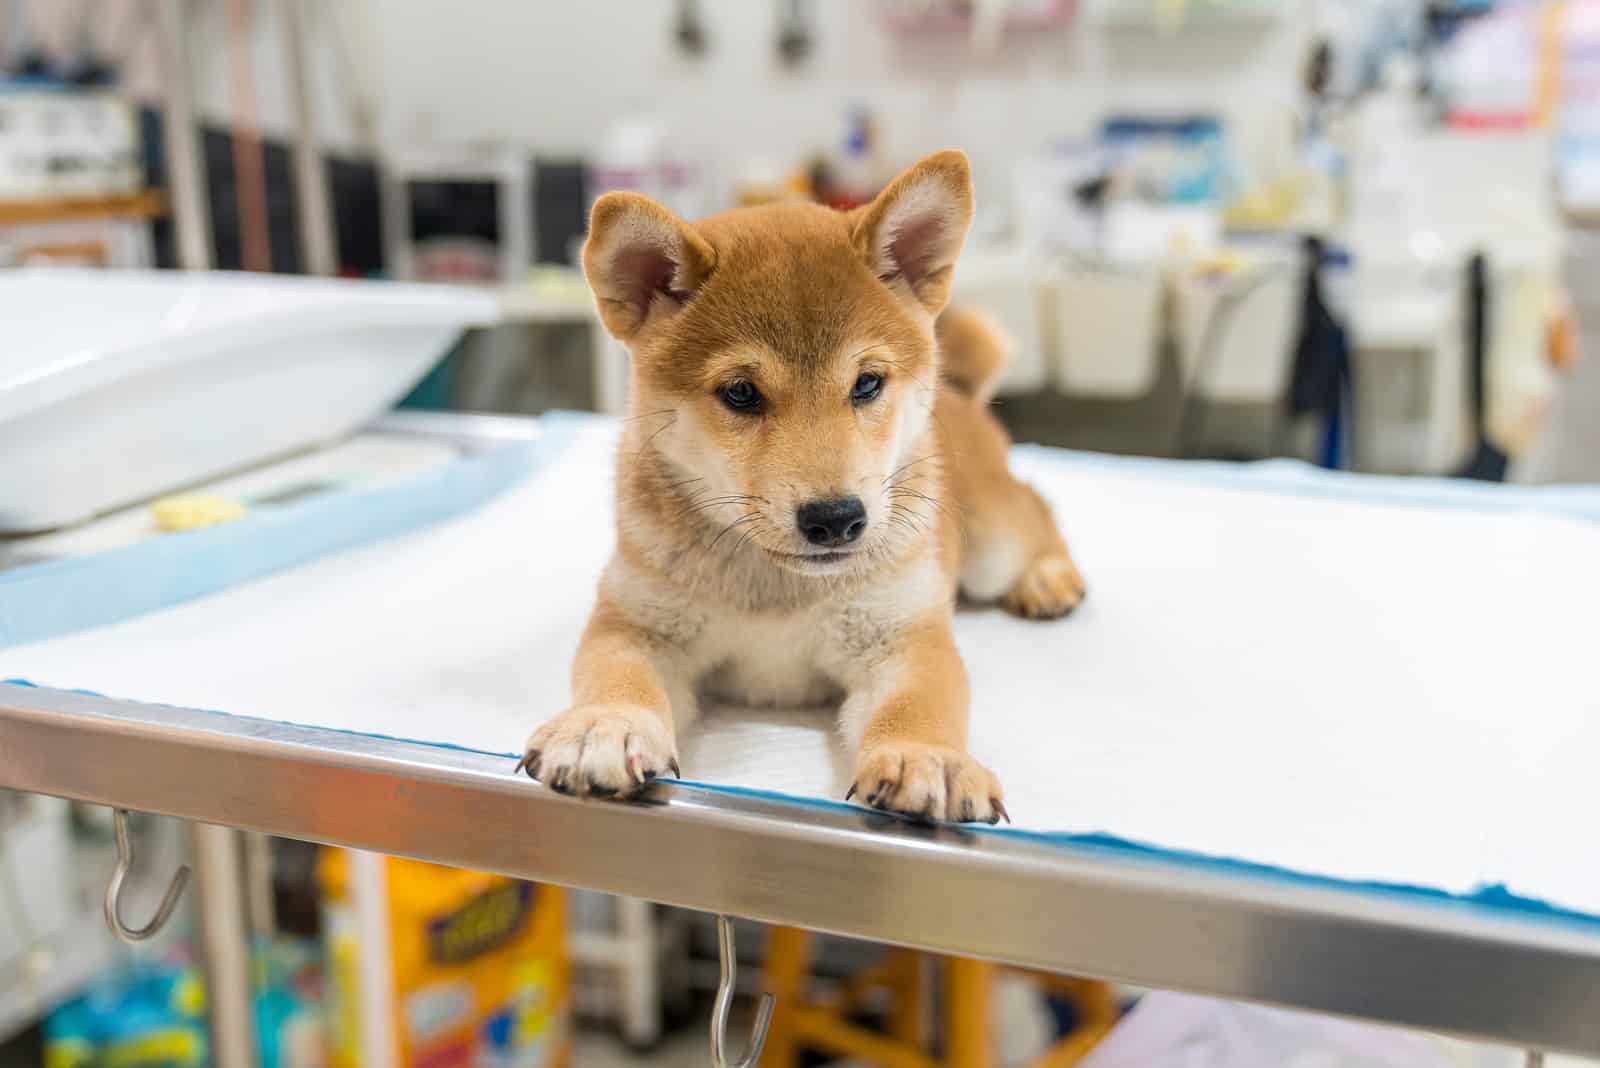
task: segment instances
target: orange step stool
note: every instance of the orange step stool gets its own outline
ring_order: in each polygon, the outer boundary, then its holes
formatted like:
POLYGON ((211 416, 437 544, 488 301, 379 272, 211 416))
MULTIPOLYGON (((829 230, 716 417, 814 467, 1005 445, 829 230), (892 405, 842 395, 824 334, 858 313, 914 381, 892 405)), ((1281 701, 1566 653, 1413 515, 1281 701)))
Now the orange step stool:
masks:
POLYGON ((763 988, 775 996, 776 1005, 759 1068, 794 1068, 802 1047, 855 1058, 886 1068, 991 1068, 996 1047, 992 1007, 993 978, 1001 971, 1020 972, 1077 1007, 1079 1023, 1074 1030, 1028 1064, 1027 1068, 1066 1068, 1081 1059, 1114 1025, 1119 1015, 1114 992, 1106 983, 1009 968, 988 962, 890 948, 881 961, 822 998, 809 997, 808 985, 813 934, 796 928, 773 927, 770 933, 763 988), (924 1032, 930 965, 936 959, 944 963, 943 1061, 931 1053, 924 1032), (887 1033, 879 1033, 851 1023, 848 1017, 876 993, 887 993, 890 1000, 887 1033))

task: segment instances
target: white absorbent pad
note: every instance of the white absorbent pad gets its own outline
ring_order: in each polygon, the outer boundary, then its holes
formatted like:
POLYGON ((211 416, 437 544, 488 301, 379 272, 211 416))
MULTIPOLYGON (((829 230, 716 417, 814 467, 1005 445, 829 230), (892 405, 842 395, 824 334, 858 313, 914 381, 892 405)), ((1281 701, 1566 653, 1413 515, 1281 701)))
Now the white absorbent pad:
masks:
MULTIPOLYGON (((1600 561, 1600 509, 1589 492, 1482 489, 1327 475, 1277 463, 1251 467, 1112 459, 1019 447, 1014 466, 1050 500, 1092 588, 1088 601, 1065 621, 1025 623, 995 611, 960 611, 956 628, 973 684, 972 751, 1000 775, 1017 826, 1031 831, 1112 836, 1189 856, 1225 858, 1337 879, 1428 888, 1600 916, 1600 852, 1593 848, 1594 762, 1600 751, 1600 687, 1594 678, 1600 561)), ((511 488, 463 514, 120 622, 0 650, 0 677, 118 697, 517 754, 532 726, 568 705, 568 667, 612 542, 614 423, 569 417, 511 488)), ((838 800, 849 780, 827 711, 751 714, 714 708, 681 742, 684 776, 700 783, 838 800)))

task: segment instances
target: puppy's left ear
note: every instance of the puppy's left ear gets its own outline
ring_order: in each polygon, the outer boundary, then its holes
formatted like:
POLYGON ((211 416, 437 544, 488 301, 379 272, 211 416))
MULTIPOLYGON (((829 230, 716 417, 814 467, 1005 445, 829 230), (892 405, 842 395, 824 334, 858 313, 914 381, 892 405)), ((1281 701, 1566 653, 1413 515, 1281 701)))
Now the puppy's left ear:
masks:
POLYGON ((857 249, 879 278, 905 298, 937 316, 948 300, 955 263, 973 216, 973 190, 967 157, 958 150, 945 150, 926 157, 896 178, 872 203, 858 210, 851 233, 857 249))

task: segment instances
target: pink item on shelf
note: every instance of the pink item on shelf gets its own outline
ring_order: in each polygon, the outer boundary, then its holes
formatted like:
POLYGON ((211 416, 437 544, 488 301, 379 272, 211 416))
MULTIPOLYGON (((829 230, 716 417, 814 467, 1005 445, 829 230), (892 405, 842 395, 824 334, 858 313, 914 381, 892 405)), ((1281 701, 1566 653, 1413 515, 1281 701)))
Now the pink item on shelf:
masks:
MULTIPOLYGON (((881 0, 880 7, 884 27, 894 33, 969 31, 977 17, 976 9, 981 3, 953 0, 931 3, 911 3, 906 0, 881 0)), ((1007 31, 1041 30, 1065 25, 1070 21, 1075 6, 1072 0, 1011 0, 1002 28, 1007 31)))

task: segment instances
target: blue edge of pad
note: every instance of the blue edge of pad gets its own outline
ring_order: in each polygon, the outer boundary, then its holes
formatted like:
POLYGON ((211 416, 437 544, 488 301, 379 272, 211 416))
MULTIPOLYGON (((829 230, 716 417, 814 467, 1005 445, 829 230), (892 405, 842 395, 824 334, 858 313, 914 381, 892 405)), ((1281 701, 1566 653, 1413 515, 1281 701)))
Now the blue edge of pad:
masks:
MULTIPOLYGON (((157 538, 90 557, 27 566, 0 575, 0 649, 123 620, 302 564, 321 556, 395 536, 473 509, 557 457, 581 428, 601 421, 601 417, 554 412, 539 419, 542 433, 530 442, 511 444, 413 480, 379 488, 318 497, 291 507, 252 514, 235 523, 157 538)), ((1019 459, 1248 491, 1284 492, 1367 502, 1506 512, 1526 511, 1600 523, 1600 487, 1527 487, 1353 475, 1322 471, 1296 461, 1274 460, 1248 464, 1164 461, 1068 452, 1035 446, 1017 446, 1019 459)), ((979 826, 968 830, 1071 849, 1079 855, 1136 858, 1222 874, 1247 876, 1306 886, 1392 896, 1419 903, 1568 924, 1600 931, 1600 915, 1563 907, 1489 883, 1463 894, 1427 886, 1335 878, 1254 862, 1168 848, 1103 832, 1040 832, 979 826)), ((685 780, 680 782, 725 795, 759 798, 805 808, 861 812, 860 807, 842 802, 685 780)), ((373 737, 514 760, 519 754, 490 752, 447 743, 291 724, 311 729, 373 737)), ((26 679, 4 683, 33 687, 26 679)))

